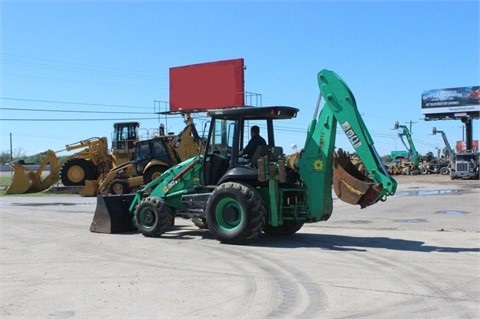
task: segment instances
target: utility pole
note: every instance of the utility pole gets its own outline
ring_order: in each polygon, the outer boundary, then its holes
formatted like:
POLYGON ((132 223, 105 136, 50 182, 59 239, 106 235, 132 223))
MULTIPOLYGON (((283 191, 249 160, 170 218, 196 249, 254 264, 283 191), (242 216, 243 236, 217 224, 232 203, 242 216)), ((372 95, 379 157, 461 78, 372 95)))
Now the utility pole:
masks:
POLYGON ((10 165, 13 161, 13 156, 12 141, 12 134, 10 131, 10 165))
POLYGON ((412 124, 414 124, 418 122, 414 122, 411 120, 408 122, 404 122, 407 124, 409 124, 409 128, 410 134, 413 134, 412 129, 412 124))

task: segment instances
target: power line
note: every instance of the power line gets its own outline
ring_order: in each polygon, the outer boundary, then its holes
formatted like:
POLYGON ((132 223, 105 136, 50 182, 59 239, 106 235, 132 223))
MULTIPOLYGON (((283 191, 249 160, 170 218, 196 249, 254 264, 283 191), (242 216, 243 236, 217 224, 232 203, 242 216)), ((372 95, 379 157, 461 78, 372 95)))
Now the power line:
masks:
POLYGON ((48 119, 28 118, 11 118, 3 119, 2 117, 1 121, 30 121, 37 122, 46 121, 44 122, 51 121, 80 121, 78 122, 85 121, 126 121, 147 120, 151 120, 155 118, 132 118, 124 119, 126 118, 120 119, 116 119, 112 118, 104 119, 93 118, 85 119, 48 119))
POLYGON ((26 74, 3 72, 2 74, 4 78, 8 76, 13 77, 11 76, 18 77, 22 77, 30 79, 49 80, 62 82, 63 83, 69 82, 74 83, 80 83, 84 85, 93 86, 97 87, 100 85, 118 87, 136 88, 140 88, 153 89, 158 90, 159 86, 152 86, 133 84, 132 83, 128 84, 114 83, 94 81, 90 79, 86 80, 76 80, 71 77, 65 78, 60 78, 45 76, 39 76, 30 74, 26 74))
POLYGON ((0 99, 5 100, 19 101, 30 102, 46 103, 65 104, 81 105, 90 106, 104 106, 111 107, 132 108, 146 108, 148 107, 143 107, 128 105, 121 105, 107 104, 91 103, 77 102, 65 101, 49 100, 31 99, 17 98, 5 97, 1 97, 0 99))
POLYGON ((169 80, 164 76, 159 76, 158 73, 142 71, 124 68, 96 65, 81 63, 40 58, 36 57, 3 53, 0 56, 4 56, 6 58, 0 58, 4 64, 11 64, 31 66, 51 69, 54 68, 64 71, 71 71, 87 73, 95 72, 95 74, 120 76, 125 77, 125 75, 133 75, 135 78, 142 77, 146 79, 159 80, 169 80), (100 73, 96 72, 97 69, 102 69, 107 70, 107 74, 104 70, 100 73), (43 61, 48 63, 30 62, 31 61, 43 61), (21 61, 22 58, 25 61, 21 61))
POLYGON ((44 112, 51 112, 72 113, 79 113, 100 114, 155 114, 152 112, 149 113, 145 112, 130 112, 122 111, 124 112, 114 111, 96 111, 74 110, 64 110, 46 109, 42 109, 20 108, 8 108, 0 107, 1 110, 20 111, 44 112))

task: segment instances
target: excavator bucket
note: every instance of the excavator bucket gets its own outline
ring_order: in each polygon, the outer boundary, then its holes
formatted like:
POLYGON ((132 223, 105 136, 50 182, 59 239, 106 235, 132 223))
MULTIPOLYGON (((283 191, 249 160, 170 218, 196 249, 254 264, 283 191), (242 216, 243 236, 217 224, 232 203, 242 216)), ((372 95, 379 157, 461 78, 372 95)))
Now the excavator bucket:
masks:
POLYGON ((54 151, 48 150, 38 169, 35 171, 19 163, 14 163, 10 166, 13 168, 14 172, 11 182, 4 194, 19 194, 40 192, 47 189, 53 185, 58 181, 60 172, 60 165, 54 151), (47 164, 50 164, 50 172, 46 176, 42 176, 44 170, 47 164))
POLYGON ((381 191, 380 186, 374 184, 372 180, 358 169, 356 165, 353 163, 349 154, 340 149, 334 153, 334 163, 333 186, 335 192, 339 199, 353 205, 359 204, 363 208, 364 208, 374 203, 381 191))
POLYGON ((126 195, 98 195, 96 208, 90 228, 90 232, 105 233, 118 233, 131 231, 136 229, 132 221, 132 216, 129 211, 129 208, 136 194, 128 194, 126 195))

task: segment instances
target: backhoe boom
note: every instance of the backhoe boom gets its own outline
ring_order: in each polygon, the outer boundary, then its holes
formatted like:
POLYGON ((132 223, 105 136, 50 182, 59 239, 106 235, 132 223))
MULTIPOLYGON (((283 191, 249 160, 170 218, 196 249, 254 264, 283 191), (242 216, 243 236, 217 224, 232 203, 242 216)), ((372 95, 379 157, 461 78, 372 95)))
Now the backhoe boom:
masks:
POLYGON ((331 71, 323 70, 318 75, 318 82, 321 94, 325 100, 325 104, 317 119, 313 119, 309 127, 303 153, 297 164, 299 172, 310 194, 308 202, 309 209, 314 220, 327 220, 332 212, 331 184, 334 180, 334 188, 339 198, 353 204, 360 204, 362 208, 375 203, 395 193, 397 182, 390 177, 376 151, 373 142, 356 106, 355 98, 348 87, 338 75, 331 71), (364 182, 358 181, 358 174, 354 183, 349 176, 353 175, 352 168, 345 165, 345 153, 339 151, 333 156, 335 145, 336 128, 338 123, 350 141, 366 169, 366 172, 371 179, 364 182))

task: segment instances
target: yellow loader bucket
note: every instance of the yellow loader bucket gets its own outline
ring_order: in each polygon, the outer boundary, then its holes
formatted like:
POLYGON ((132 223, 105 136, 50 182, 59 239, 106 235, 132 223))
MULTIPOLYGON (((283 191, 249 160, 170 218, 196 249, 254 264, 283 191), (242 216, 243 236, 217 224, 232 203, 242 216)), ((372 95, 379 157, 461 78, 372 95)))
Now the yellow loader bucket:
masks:
POLYGON ((47 189, 58 181, 60 172, 60 166, 54 151, 48 150, 45 157, 37 170, 35 171, 25 166, 18 163, 14 163, 10 166, 13 168, 14 172, 11 183, 6 190, 4 194, 19 194, 40 192, 47 189), (42 177, 43 170, 47 164, 50 164, 50 172, 46 177, 42 177))
POLYGON ((7 188, 5 192, 5 194, 23 194, 27 192, 31 185, 31 181, 27 176, 27 175, 24 170, 19 169, 15 167, 15 164, 11 165, 14 170, 14 173, 10 184, 7 188))
POLYGON ((98 195, 99 189, 99 184, 98 180, 85 180, 85 186, 80 190, 79 195, 85 197, 92 197, 98 195))
POLYGON ((359 204, 363 208, 369 205, 371 205, 378 196, 381 190, 378 186, 374 184, 372 180, 360 171, 357 168, 352 162, 349 154, 340 149, 334 155, 334 163, 333 186, 335 192, 339 199, 353 205, 359 204))
POLYGON ((118 233, 131 231, 136 229, 132 222, 133 216, 129 213, 129 208, 136 194, 128 194, 126 195, 98 195, 96 208, 90 228, 90 232, 105 233, 118 233))

